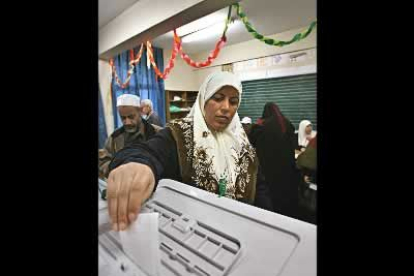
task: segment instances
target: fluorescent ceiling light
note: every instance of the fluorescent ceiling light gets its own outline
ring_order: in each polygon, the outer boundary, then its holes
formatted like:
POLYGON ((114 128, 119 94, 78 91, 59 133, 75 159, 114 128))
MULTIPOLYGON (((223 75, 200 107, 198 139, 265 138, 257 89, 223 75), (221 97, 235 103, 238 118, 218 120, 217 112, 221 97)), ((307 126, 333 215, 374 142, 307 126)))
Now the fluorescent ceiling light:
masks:
MULTIPOLYGON (((225 25, 225 20, 222 20, 222 21, 195 32, 189 34, 182 37, 182 41, 183 43, 187 43, 209 39, 213 37, 217 37, 217 39, 219 39, 224 29, 225 25)), ((231 21, 228 27, 228 31, 237 23, 240 21, 231 21)))
POLYGON ((181 37, 193 33, 211 26, 225 21, 228 13, 228 9, 227 7, 222 9, 191 22, 179 28, 177 28, 177 34, 181 37))
POLYGON ((212 14, 210 15, 202 18, 185 25, 177 29, 177 33, 180 37, 193 33, 211 26, 225 21, 225 17, 216 14, 212 14))

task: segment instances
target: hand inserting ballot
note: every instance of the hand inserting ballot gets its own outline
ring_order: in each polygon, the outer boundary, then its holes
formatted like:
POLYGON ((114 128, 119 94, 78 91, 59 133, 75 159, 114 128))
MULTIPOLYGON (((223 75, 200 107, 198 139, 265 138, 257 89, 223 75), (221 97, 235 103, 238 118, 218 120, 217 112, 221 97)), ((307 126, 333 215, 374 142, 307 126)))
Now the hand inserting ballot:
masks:
POLYGON ((121 231, 126 229, 129 225, 131 223, 137 219, 141 206, 151 195, 155 184, 155 179, 152 171, 149 166, 142 164, 132 162, 120 166, 109 173, 107 191, 108 209, 114 231, 121 231))

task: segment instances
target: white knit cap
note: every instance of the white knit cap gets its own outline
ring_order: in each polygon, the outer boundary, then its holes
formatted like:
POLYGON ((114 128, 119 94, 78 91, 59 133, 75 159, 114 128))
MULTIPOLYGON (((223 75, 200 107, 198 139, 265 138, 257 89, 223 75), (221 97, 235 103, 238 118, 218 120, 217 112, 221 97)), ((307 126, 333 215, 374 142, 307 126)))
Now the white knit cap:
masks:
POLYGON ((244 117, 241 121, 242 124, 251 124, 252 122, 251 118, 247 117, 244 117))
POLYGON ((133 106, 140 107, 140 99, 138 96, 130 94, 122 94, 124 95, 120 95, 117 99, 117 107, 122 106, 133 106))

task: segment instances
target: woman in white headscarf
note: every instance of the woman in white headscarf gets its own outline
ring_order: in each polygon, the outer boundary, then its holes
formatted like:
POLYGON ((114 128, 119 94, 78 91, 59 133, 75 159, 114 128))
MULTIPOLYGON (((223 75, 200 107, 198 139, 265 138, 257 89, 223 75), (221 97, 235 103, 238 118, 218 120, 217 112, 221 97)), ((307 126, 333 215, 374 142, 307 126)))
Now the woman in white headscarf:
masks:
POLYGON ((310 140, 314 138, 316 135, 316 131, 313 131, 312 128, 312 123, 308 120, 302 120, 299 125, 298 136, 298 148, 296 148, 300 151, 304 151, 308 145, 310 140))
POLYGON ((108 195, 109 213, 113 223, 114 230, 124 230, 138 215, 140 206, 152 194, 158 181, 163 178, 170 178, 224 196, 252 204, 255 198, 258 166, 258 161, 255 151, 251 145, 241 124, 237 111, 240 104, 242 89, 241 83, 236 76, 228 72, 217 72, 207 77, 201 86, 195 104, 187 117, 172 121, 152 139, 145 143, 137 144, 124 149, 117 154, 110 165, 111 172, 108 179, 108 195))

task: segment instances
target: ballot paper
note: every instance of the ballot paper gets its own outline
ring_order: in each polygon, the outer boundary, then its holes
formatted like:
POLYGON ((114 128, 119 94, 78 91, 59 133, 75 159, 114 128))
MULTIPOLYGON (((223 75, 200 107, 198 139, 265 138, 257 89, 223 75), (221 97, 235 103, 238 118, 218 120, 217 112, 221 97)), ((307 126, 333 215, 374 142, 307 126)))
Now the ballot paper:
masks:
POLYGON ((158 227, 158 213, 142 213, 138 215, 138 219, 134 222, 124 231, 120 231, 121 244, 126 255, 138 266, 146 273, 150 276, 158 276, 158 269, 160 265, 159 236, 158 227))

